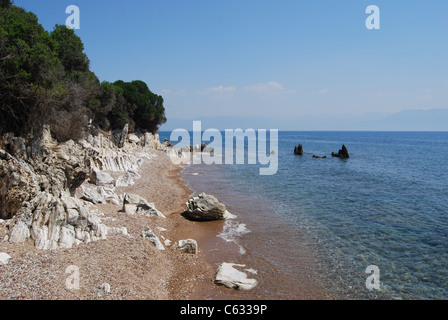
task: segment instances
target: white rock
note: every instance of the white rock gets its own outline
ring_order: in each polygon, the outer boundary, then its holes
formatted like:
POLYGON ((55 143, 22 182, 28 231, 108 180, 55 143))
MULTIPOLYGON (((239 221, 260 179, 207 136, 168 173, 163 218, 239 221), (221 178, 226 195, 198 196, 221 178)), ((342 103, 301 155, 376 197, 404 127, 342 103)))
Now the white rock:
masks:
POLYGON ((11 258, 11 256, 6 253, 2 252, 0 254, 0 265, 6 265, 11 258))
POLYGON ((102 186, 114 184, 115 181, 111 175, 105 172, 95 169, 94 169, 90 177, 90 182, 97 185, 98 186, 102 186))
POLYGON ((188 239, 186 240, 181 240, 176 243, 176 248, 180 251, 186 253, 197 254, 198 252, 198 245, 196 240, 192 239, 188 239))
POLYGON ((133 175, 128 170, 126 173, 118 178, 115 185, 118 187, 124 187, 133 186, 135 183, 133 179, 133 175))
POLYGON ((104 284, 98 286, 95 288, 98 295, 100 297, 104 295, 109 294, 111 290, 110 284, 106 283, 102 283, 104 284))
POLYGON ((237 290, 249 290, 253 288, 258 284, 258 280, 248 278, 246 273, 238 270, 233 267, 240 267, 244 268, 246 266, 244 265, 229 263, 223 263, 218 269, 214 282, 219 285, 223 285, 229 288, 233 288, 237 290))
POLYGON ((144 231, 142 233, 142 237, 149 240, 155 245, 158 250, 165 250, 165 249, 159 238, 157 237, 149 227, 146 227, 144 231))
POLYGON ((128 141, 131 143, 139 144, 140 143, 140 139, 134 134, 132 134, 132 133, 128 135, 128 141))
POLYGON ((30 231, 27 225, 22 221, 18 221, 13 227, 10 233, 9 240, 12 243, 22 243, 26 241, 30 236, 30 231))
POLYGON ((154 204, 149 202, 141 196, 134 194, 126 194, 123 201, 123 211, 131 215, 138 213, 148 216, 157 216, 165 218, 165 217, 161 212, 156 209, 154 204))

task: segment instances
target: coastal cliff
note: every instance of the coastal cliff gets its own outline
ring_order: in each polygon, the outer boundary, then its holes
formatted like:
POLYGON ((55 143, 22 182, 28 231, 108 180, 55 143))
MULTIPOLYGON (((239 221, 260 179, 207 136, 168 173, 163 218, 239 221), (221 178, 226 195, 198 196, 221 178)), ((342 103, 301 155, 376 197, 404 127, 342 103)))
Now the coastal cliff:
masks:
POLYGON ((58 143, 52 139, 49 127, 45 126, 40 134, 30 139, 16 137, 12 134, 5 134, 0 143, 0 218, 4 219, 9 230, 8 241, 15 243, 22 243, 30 238, 38 249, 46 249, 69 248, 77 244, 106 238, 107 234, 116 231, 103 224, 96 214, 89 209, 89 203, 99 202, 85 194, 95 192, 101 194, 108 193, 106 198, 119 205, 119 197, 114 193, 115 181, 106 182, 96 181, 91 184, 93 188, 87 189, 82 185, 87 180, 104 171, 122 172, 123 176, 118 179, 122 183, 129 180, 128 176, 132 173, 136 174, 143 162, 153 156, 152 151, 177 152, 172 148, 160 143, 158 136, 148 133, 140 135, 125 135, 125 142, 120 149, 114 142, 114 136, 101 133, 94 137, 90 135, 84 140, 77 142, 71 140, 63 143, 58 143), (132 148, 138 148, 139 156, 131 152, 132 148))

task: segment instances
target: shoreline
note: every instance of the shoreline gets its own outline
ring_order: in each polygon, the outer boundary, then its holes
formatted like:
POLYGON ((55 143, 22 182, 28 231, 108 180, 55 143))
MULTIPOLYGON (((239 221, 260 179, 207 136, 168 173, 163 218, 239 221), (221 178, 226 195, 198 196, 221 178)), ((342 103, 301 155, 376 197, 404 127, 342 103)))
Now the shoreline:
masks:
MULTIPOLYGON (((228 241, 218 236, 223 232, 226 221, 197 222, 186 219, 181 215, 186 209, 185 204, 193 194, 208 190, 193 190, 193 183, 185 179, 185 167, 172 163, 167 152, 151 150, 149 160, 144 160, 138 171, 140 177, 134 181, 134 186, 115 187, 116 194, 135 193, 154 205, 167 218, 157 217, 147 217, 139 214, 129 215, 121 211, 123 205, 105 204, 90 205, 90 210, 97 210, 103 223, 112 228, 126 228, 127 234, 108 234, 106 239, 81 244, 70 249, 44 250, 36 249, 30 239, 23 243, 12 243, 5 241, 6 227, 0 224, 0 252, 6 252, 12 257, 8 264, 0 267, 0 300, 20 300, 24 299, 41 300, 221 300, 248 300, 297 299, 296 295, 276 295, 276 282, 282 277, 283 286, 289 281, 282 276, 271 270, 261 270, 257 275, 247 275, 260 283, 253 290, 239 291, 214 284, 215 275, 221 263, 247 264, 247 268, 253 268, 253 257, 260 258, 260 248, 250 248, 246 254, 240 254, 241 247, 239 243, 228 241), (199 245, 197 255, 182 253, 174 249, 173 244, 184 239, 195 239, 199 245), (149 241, 142 237, 142 231, 149 226, 162 242, 169 239, 170 245, 165 245, 165 250, 160 251, 149 241), (66 287, 72 275, 67 268, 74 266, 78 269, 79 279, 79 288, 74 290, 66 287), (111 286, 110 293, 102 296, 98 295, 96 288, 105 282, 111 286)), ((324 299, 328 298, 313 287, 310 293, 299 294, 300 299, 324 299)), ((231 199, 222 199, 218 195, 218 200, 226 205, 231 213, 236 214, 239 220, 240 212, 232 212, 235 205, 231 199)), ((116 179, 122 172, 107 171, 116 179)), ((250 242, 256 234, 251 232, 247 236, 250 242)), ((137 148, 128 152, 142 152, 137 148)), ((83 182, 87 187, 90 182, 83 182)))
MULTIPOLYGON (((186 186, 188 182, 182 179, 181 173, 183 169, 178 165, 173 164, 165 152, 152 150, 158 156, 143 163, 138 171, 141 177, 136 180, 133 186, 115 188, 116 194, 135 193, 155 204, 156 208, 164 214, 166 218, 156 217, 148 217, 137 214, 131 216, 121 211, 122 203, 118 206, 110 203, 90 205, 90 210, 97 210, 100 218, 107 227, 126 228, 127 234, 108 234, 106 239, 80 244, 69 249, 43 250, 36 248, 30 238, 25 243, 10 243, 7 239, 7 229, 4 222, 0 224, 0 252, 7 252, 11 257, 8 263, 0 267, 0 300, 186 300, 225 299, 221 294, 231 292, 233 297, 239 293, 235 290, 217 286, 213 282, 217 267, 207 259, 208 251, 219 240, 217 236, 225 223, 221 221, 202 223, 187 220, 181 214, 186 210, 185 203, 194 191, 186 186), (194 238, 198 243, 198 254, 194 255, 179 252, 171 247, 176 241, 194 238), (159 251, 152 243, 141 236, 143 230, 146 226, 150 227, 163 243, 167 239, 171 242, 171 246, 164 245, 166 250, 159 251), (73 278, 72 267, 76 268, 79 279, 79 288, 71 289, 66 286, 73 278), (96 288, 105 282, 111 286, 110 293, 102 296, 98 295, 96 288)), ((108 171, 114 178, 122 173, 108 171)), ((230 252, 222 252, 225 257, 230 252)))

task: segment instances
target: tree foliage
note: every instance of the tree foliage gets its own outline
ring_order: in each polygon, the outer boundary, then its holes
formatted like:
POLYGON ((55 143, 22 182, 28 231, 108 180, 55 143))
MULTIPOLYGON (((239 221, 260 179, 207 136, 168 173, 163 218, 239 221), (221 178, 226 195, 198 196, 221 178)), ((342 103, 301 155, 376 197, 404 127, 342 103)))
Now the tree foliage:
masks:
POLYGON ((36 15, 14 5, 8 0, 0 0, 0 134, 10 131, 20 135, 25 135, 39 130, 43 124, 50 124, 53 136, 60 141, 82 138, 89 119, 96 125, 105 130, 121 129, 127 122, 132 130, 137 129, 156 132, 159 126, 166 121, 162 97, 151 92, 143 81, 122 82, 100 82, 96 76, 90 69, 90 63, 81 40, 72 29, 57 24, 49 34, 39 23, 36 15))

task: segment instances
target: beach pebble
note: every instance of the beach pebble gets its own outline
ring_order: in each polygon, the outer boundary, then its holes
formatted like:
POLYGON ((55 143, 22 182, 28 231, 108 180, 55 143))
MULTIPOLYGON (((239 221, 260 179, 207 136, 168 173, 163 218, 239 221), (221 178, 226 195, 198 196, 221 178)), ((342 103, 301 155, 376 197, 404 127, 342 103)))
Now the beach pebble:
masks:
POLYGON ((6 265, 11 258, 11 256, 6 253, 2 252, 0 254, 0 265, 6 265))
POLYGON ((111 289, 110 285, 107 283, 103 283, 95 288, 96 291, 99 297, 101 297, 105 295, 110 293, 111 289))

